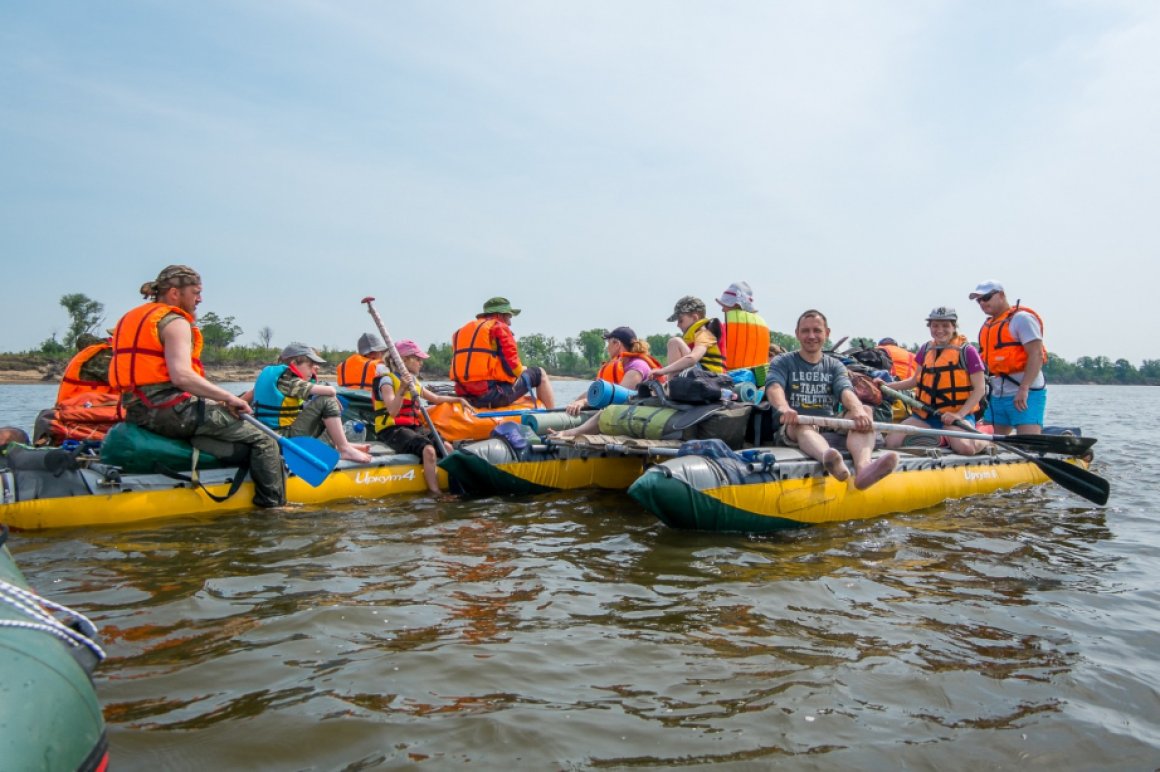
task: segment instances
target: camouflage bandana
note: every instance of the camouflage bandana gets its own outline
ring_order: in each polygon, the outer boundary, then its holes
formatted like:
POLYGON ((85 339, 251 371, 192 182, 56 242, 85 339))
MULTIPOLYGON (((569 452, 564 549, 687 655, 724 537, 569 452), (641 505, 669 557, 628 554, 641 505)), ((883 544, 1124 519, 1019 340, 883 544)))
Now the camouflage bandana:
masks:
POLYGON ((175 264, 166 267, 160 272, 154 281, 143 284, 140 291, 143 296, 156 298, 168 289, 173 287, 180 288, 193 285, 200 285, 202 281, 200 275, 190 266, 175 264))
POLYGON ((679 315, 687 313, 699 313, 703 316, 706 312, 706 307, 703 301, 693 296, 684 296, 675 303, 673 314, 666 320, 670 322, 675 322, 679 315))

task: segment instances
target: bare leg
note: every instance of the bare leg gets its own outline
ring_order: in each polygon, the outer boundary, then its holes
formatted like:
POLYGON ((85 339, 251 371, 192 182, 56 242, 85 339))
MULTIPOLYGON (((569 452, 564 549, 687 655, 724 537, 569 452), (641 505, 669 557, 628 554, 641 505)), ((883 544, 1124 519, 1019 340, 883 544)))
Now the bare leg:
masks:
POLYGON ((1016 434, 1027 435, 1037 435, 1042 434, 1042 427, 1038 424, 1024 424, 1022 425, 1016 425, 1015 430, 1016 434))
POLYGON ((599 417, 600 413, 595 413, 578 426, 568 429, 559 431, 549 430, 548 437, 569 437, 581 434, 590 434, 598 432, 599 417))
POLYGON ((553 387, 546 371, 540 368, 541 375, 540 384, 537 388, 537 394, 538 398, 543 404, 545 408, 551 409, 555 407, 555 400, 553 387))
POLYGON ((875 434, 871 432, 851 431, 846 435, 847 448, 853 460, 856 473, 861 471, 870 464, 872 452, 875 444, 875 434))
MULTIPOLYGON (((885 444, 888 449, 897 449, 903 445, 907 435, 897 432, 887 432, 885 444)), ((905 425, 920 426, 918 427, 928 428, 926 422, 914 416, 910 416, 899 423, 905 425)))
POLYGON ((666 364, 674 362, 684 356, 689 354, 691 350, 681 337, 673 337, 668 340, 666 350, 666 364))
POLYGON ((886 451, 880 455, 878 459, 871 461, 871 456, 875 443, 875 434, 871 432, 861 432, 851 431, 847 436, 847 446, 854 461, 856 473, 854 487, 859 490, 864 490, 870 487, 892 472, 898 464, 898 454, 890 450, 886 451))
POLYGON ((979 441, 956 438, 947 438, 950 449, 955 453, 962 455, 974 455, 984 449, 988 443, 985 441, 979 441))
POLYGON ((422 461, 424 469, 424 477, 429 491, 434 494, 441 494, 438 482, 438 468, 436 464, 436 453, 434 445, 429 444, 424 447, 422 455, 422 461))
POLYGON ((790 438, 796 441, 800 449, 810 457, 822 462, 828 472, 839 482, 844 481, 849 478, 849 470, 846 466, 839 451, 830 447, 828 443, 816 429, 802 425, 788 426, 787 434, 790 438))

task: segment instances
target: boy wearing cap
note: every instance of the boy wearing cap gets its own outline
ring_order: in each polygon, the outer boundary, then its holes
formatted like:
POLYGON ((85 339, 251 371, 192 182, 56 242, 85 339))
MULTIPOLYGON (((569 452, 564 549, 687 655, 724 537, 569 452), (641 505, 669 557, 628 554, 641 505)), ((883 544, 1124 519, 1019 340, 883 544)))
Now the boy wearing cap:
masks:
POLYGON ((510 327, 510 320, 521 311, 513 308, 507 298, 495 297, 485 303, 482 312, 454 333, 452 340, 453 353, 450 377, 455 383, 456 394, 465 398, 473 407, 490 409, 508 406, 536 388, 540 402, 548 409, 555 406, 553 389, 546 372, 540 367, 526 368, 520 360, 518 346, 510 327))
POLYGON ((725 368, 730 371, 747 369, 753 374, 758 388, 764 387, 768 369, 768 350, 770 342, 770 331, 768 325, 755 309, 751 287, 745 282, 735 282, 716 300, 724 311, 721 337, 719 343, 725 357, 725 368))
MULTIPOLYGON (((429 404, 457 402, 469 407, 465 398, 437 395, 417 381, 423 362, 429 355, 411 340, 402 340, 395 345, 406 370, 401 376, 389 371, 382 372, 374 381, 374 426, 377 438, 399 453, 407 453, 421 457, 425 480, 429 491, 435 495, 441 492, 438 484, 437 455, 433 437, 414 398, 415 388, 429 404)), ((444 448, 450 453, 452 446, 444 441, 444 448)))
POLYGON ((855 464, 854 487, 859 490, 867 489, 892 472, 898 463, 898 454, 888 450, 873 461, 871 457, 877 438, 873 430, 871 414, 857 397, 845 366, 836 358, 825 353, 822 348, 830 333, 826 319, 820 311, 809 309, 798 318, 795 333, 801 350, 779 355, 772 361, 766 391, 767 400, 779 412, 781 426, 774 440, 780 444, 799 447, 805 454, 821 462, 826 470, 839 482, 849 479, 850 473, 839 450, 831 445, 844 442, 855 464), (847 434, 818 431, 815 427, 797 422, 799 415, 833 417, 838 402, 845 408, 845 416, 853 420, 855 428, 847 434))
MULTIPOLYGON (((984 366, 978 352, 957 329, 957 313, 954 308, 940 306, 931 311, 926 320, 932 339, 918 348, 916 372, 911 376, 889 385, 899 391, 917 388, 917 399, 929 408, 907 417, 901 423, 936 429, 956 429, 956 420, 965 421, 973 426, 975 410, 986 393, 984 366)), ((973 455, 986 447, 988 442, 946 437, 950 450, 961 455, 973 455)), ((901 447, 907 435, 888 432, 886 442, 888 448, 901 447)))
POLYGON ((324 434, 339 452, 341 458, 365 464, 373 459, 367 452, 368 445, 353 445, 346 436, 341 423, 342 407, 338 400, 335 387, 317 383, 318 365, 326 362, 314 349, 299 342, 292 342, 283 349, 279 356, 279 363, 265 367, 260 373, 253 389, 242 396, 253 404, 255 417, 286 437, 318 437, 324 434))
MULTIPOLYGON (((635 389, 637 385, 648 378, 652 369, 661 367, 659 362, 651 356, 648 342, 638 339, 635 333, 630 327, 620 326, 603 335, 609 359, 600 366, 597 375, 597 379, 620 385, 628 389, 635 389)), ((589 407, 586 392, 566 406, 566 413, 574 416, 589 407)))
POLYGON ((995 434, 1009 434, 1013 427, 1017 434, 1041 434, 1044 420, 1047 392, 1042 368, 1048 357, 1043 340, 1043 321, 1035 311, 1021 305, 1019 301, 1012 307, 1008 301, 1003 285, 993 280, 980 283, 969 296, 988 317, 979 333, 980 354, 989 372, 991 392, 986 417, 993 425, 995 434))
POLYGON ((357 351, 341 363, 337 370, 337 381, 339 386, 371 391, 374 379, 385 366, 383 362, 386 346, 378 336, 372 333, 363 333, 357 341, 357 351))
POLYGON ((668 340, 666 366, 652 369, 650 376, 654 379, 681 372, 692 367, 699 367, 713 373, 724 373, 724 358, 718 343, 718 335, 711 331, 715 328, 719 331, 720 325, 717 320, 706 319, 706 306, 700 299, 693 296, 684 296, 676 302, 672 315, 666 321, 676 322, 682 333, 682 337, 673 337, 668 340))
POLYGON ((282 461, 277 441, 255 427, 238 419, 238 415, 253 413, 248 402, 205 379, 200 357, 204 339, 195 323, 196 306, 201 302, 202 282, 198 273, 186 265, 171 265, 162 270, 154 281, 143 284, 139 292, 150 301, 126 313, 115 327, 112 340, 113 354, 109 369, 109 384, 121 391, 125 420, 167 437, 189 441, 193 446, 221 453, 221 442, 247 446, 255 491, 253 502, 258 507, 277 507, 285 503, 282 461))

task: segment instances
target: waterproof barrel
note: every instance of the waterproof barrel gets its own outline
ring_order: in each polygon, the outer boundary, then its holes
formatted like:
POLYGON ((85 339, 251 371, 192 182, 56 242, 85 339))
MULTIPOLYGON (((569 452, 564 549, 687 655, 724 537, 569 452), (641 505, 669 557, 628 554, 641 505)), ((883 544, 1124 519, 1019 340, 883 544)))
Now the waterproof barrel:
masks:
POLYGON ((562 412, 554 413, 532 413, 524 414, 521 418, 521 422, 532 429, 537 435, 542 436, 546 435, 548 430, 561 431, 579 426, 586 419, 586 415, 572 416, 562 412))

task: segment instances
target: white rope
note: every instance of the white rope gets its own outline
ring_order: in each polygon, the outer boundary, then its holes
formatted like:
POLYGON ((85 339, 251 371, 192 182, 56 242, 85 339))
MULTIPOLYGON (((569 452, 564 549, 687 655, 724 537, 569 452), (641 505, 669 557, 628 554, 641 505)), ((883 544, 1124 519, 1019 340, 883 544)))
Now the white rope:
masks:
POLYGON ((33 621, 17 620, 0 620, 0 627, 34 630, 51 634, 71 646, 83 646, 89 649, 100 662, 106 658, 106 654, 93 638, 97 631, 92 622, 82 614, 67 607, 44 598, 30 591, 0 579, 0 602, 13 608, 33 621), (74 628, 61 622, 46 609, 66 615, 80 630, 74 628))

